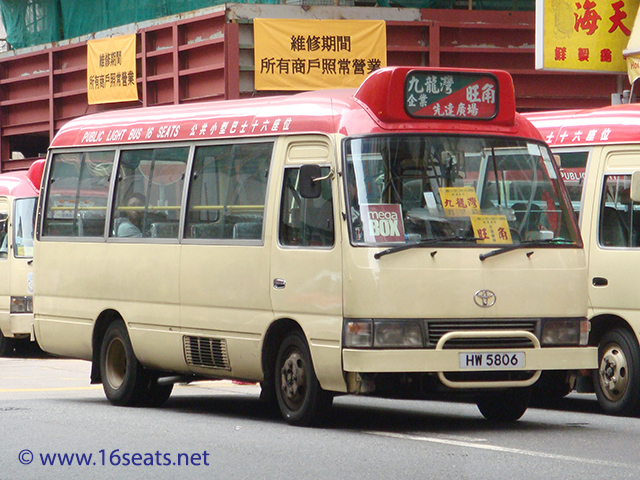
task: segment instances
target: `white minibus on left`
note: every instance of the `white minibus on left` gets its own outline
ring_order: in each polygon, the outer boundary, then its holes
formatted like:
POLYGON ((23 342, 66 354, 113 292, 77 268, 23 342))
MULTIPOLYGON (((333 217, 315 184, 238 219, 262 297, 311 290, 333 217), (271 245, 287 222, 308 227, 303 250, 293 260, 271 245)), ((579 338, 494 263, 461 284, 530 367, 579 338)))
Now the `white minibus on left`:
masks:
POLYGON ((33 280, 32 275, 33 237, 37 199, 45 160, 36 160, 29 169, 0 174, 0 356, 5 356, 12 352, 18 341, 33 339, 33 280))

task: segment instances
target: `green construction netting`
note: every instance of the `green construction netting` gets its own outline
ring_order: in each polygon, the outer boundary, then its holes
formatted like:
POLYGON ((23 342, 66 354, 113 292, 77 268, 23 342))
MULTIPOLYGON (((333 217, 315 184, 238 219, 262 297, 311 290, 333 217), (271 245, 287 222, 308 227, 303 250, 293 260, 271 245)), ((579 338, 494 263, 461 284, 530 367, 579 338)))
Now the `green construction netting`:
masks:
MULTIPOLYGON (((468 8, 469 0, 376 0, 378 6, 385 7, 399 7, 429 9, 464 9, 468 8)), ((473 9, 478 10, 522 11, 535 11, 535 0, 471 0, 473 9)))
MULTIPOLYGON (((0 11, 7 35, 7 42, 15 49, 72 38, 119 26, 181 13, 226 3, 224 0, 87 0, 0 0, 0 11)), ((232 3, 280 4, 280 0, 236 0, 232 3)))
MULTIPOLYGON (((153 19, 226 3, 224 0, 37 0, 0 0, 0 11, 7 34, 7 41, 12 48, 16 49, 68 39, 119 26, 153 19)), ((375 0, 378 6, 385 7, 437 8, 443 9, 466 8, 469 0, 375 0)), ((534 10, 535 0, 471 0, 473 8, 477 10, 534 10)), ((234 0, 235 3, 276 4, 285 3, 285 0, 234 0)), ((327 4, 321 0, 297 0, 302 4, 327 4)))
POLYGON ((14 48, 19 48, 61 40, 61 29, 60 6, 59 0, 26 1, 22 0, 0 0, 0 12, 7 35, 7 42, 14 48))

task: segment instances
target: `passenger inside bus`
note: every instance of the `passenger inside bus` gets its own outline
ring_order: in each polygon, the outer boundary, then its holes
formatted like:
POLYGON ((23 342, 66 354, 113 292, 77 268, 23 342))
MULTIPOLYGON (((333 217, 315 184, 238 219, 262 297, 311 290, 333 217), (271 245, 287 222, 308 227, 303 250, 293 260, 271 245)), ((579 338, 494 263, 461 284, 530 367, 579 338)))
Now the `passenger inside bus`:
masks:
POLYGON ((128 200, 126 204, 125 216, 119 222, 117 228, 117 237, 142 237, 142 222, 146 200, 142 194, 134 193, 128 200))

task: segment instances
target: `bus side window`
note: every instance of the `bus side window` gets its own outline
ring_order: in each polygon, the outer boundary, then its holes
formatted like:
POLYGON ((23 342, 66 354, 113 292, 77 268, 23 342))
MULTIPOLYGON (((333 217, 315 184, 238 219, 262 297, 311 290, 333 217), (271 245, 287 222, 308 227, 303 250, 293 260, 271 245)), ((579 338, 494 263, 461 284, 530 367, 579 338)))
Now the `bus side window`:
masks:
MULTIPOLYGON (((332 196, 330 180, 323 180, 321 195, 315 199, 302 198, 298 193, 299 168, 287 168, 284 173, 283 188, 281 199, 281 204, 279 230, 279 240, 281 245, 290 246, 319 247, 329 247, 334 245, 334 229, 332 196)), ((329 167, 322 167, 322 176, 329 175, 329 167)))
POLYGON ((224 145, 217 145, 198 147, 196 151, 189 192, 184 238, 228 240, 261 240, 262 236, 264 214, 269 168, 273 147, 273 142, 224 145))
POLYGON ((112 171, 115 151, 95 151, 79 153, 61 153, 53 156, 46 200, 42 236, 86 237, 104 237, 106 218, 106 209, 109 186, 109 179, 112 171))
POLYGON ((599 242, 602 246, 611 247, 624 247, 629 248, 638 246, 640 223, 640 205, 632 202, 629 195, 630 179, 629 175, 605 176, 601 205, 599 225, 599 242))
POLYGON ((181 201, 189 147, 128 150, 121 152, 112 220, 111 236, 135 238, 144 237, 178 239, 181 201))

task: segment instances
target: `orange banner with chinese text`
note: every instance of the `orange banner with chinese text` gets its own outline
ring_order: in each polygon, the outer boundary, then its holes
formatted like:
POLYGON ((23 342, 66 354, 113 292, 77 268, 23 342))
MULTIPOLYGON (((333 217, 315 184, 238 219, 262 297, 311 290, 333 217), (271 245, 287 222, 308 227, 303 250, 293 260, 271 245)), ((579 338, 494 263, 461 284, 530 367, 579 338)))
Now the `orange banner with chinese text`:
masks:
POLYGON ((99 104, 139 100, 136 81, 136 34, 129 35, 97 40, 91 40, 87 42, 87 87, 89 104, 99 104))
POLYGON ((369 73, 386 65, 386 29, 385 22, 381 20, 318 20, 286 19, 263 19, 255 18, 254 22, 255 90, 314 90, 334 88, 357 88, 369 73))

